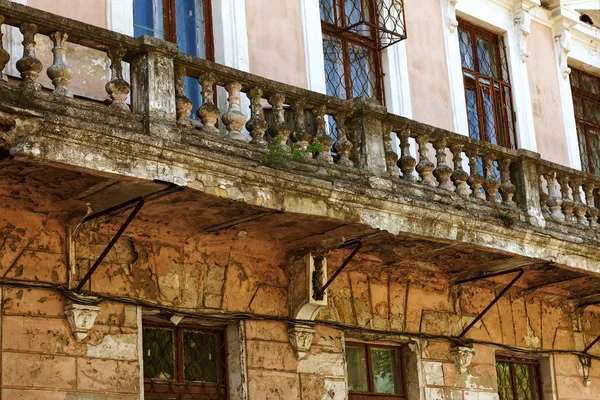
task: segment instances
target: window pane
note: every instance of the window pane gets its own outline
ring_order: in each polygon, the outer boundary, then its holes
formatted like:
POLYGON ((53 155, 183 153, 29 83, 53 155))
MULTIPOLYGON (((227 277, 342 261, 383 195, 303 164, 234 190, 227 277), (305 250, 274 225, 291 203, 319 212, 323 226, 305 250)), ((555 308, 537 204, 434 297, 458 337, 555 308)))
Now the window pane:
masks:
POLYGON ((183 331, 183 337, 184 359, 184 376, 186 381, 218 383, 218 367, 217 352, 216 335, 211 333, 207 333, 192 331, 183 331))
POLYGON ((169 329, 149 328, 143 328, 144 373, 145 379, 160 380, 174 380, 174 344, 173 331, 169 329))
POLYGON ((362 347, 346 346, 346 353, 348 376, 348 380, 349 390, 352 391, 367 392, 369 389, 367 379, 367 368, 365 348, 362 347))
POLYGON ((206 58, 204 30, 204 14, 202 0, 175 0, 176 10, 177 43, 181 52, 201 58, 206 58))
POLYGON ((581 77, 581 83, 582 87, 584 90, 594 94, 598 94, 598 83, 596 78, 592 76, 586 74, 582 74, 581 77))
POLYGON ((374 384, 374 391, 377 393, 382 393, 401 394, 401 389, 399 375, 398 357, 397 350, 395 349, 371 348, 372 367, 374 384))
POLYGON ((366 96, 364 97, 374 98, 375 88, 375 79, 372 67, 373 62, 372 58, 373 54, 369 49, 355 44, 349 44, 349 49, 350 68, 352 87, 352 93, 353 97, 366 96))
POLYGON ((469 137, 476 139, 481 139, 479 125, 478 112, 476 96, 475 90, 471 87, 467 87, 466 90, 467 108, 469 128, 469 137))
POLYGON ((579 76, 580 74, 578 70, 574 69, 573 68, 571 72, 569 75, 571 86, 575 87, 579 87, 579 76))
POLYGON ((475 70, 474 63, 472 42, 470 33, 465 31, 459 30, 459 43, 461 55, 461 59, 462 67, 472 70, 475 70))
POLYGON ((324 34, 323 37, 323 46, 325 66, 325 70, 327 91, 327 95, 344 99, 346 99, 345 79, 342 49, 342 44, 340 40, 324 34))
POLYGON ((590 141, 591 159, 591 163, 594 171, 592 172, 596 173, 600 171, 600 131, 595 129, 589 128, 588 131, 588 136, 590 141))
POLYGON ((134 20, 134 36, 138 37, 145 34, 159 38, 164 40, 164 23, 163 0, 134 0, 133 8, 134 20))
POLYGON ((320 0, 320 12, 321 20, 332 24, 336 24, 335 17, 335 5, 334 0, 320 0))
POLYGON ((496 62, 496 51, 495 44, 491 41, 477 36, 477 48, 479 64, 479 72, 486 75, 490 76, 494 78, 498 78, 498 74, 496 62))
POLYGON ((498 382, 498 388, 499 400, 515 400, 513 394, 512 388, 510 371, 510 367, 508 363, 497 362, 496 367, 498 382))

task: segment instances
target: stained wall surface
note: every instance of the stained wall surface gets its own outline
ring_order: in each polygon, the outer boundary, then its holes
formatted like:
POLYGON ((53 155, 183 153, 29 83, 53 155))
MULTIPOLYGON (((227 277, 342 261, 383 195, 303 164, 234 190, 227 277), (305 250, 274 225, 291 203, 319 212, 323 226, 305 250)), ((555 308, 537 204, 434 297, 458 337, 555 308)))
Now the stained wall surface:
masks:
MULTIPOLYGON (((246 0, 246 16, 250 64, 250 72, 285 83, 305 88, 307 88, 304 44, 302 29, 302 20, 300 12, 300 0, 273 1, 269 0, 246 0)), ((311 49, 316 52, 321 49, 311 49)))
POLYGON ((527 61, 527 66, 537 145, 537 150, 543 158, 564 165, 569 165, 561 102, 559 93, 558 78, 556 70, 556 58, 551 28, 542 25, 532 20, 531 25, 531 32, 528 39, 528 48, 530 55, 527 61))

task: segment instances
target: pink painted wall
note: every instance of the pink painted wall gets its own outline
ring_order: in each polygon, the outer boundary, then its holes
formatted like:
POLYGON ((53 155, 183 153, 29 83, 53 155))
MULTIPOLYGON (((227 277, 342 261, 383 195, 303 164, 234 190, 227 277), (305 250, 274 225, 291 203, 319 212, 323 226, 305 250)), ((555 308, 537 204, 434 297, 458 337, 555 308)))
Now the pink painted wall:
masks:
POLYGON ((246 0, 246 14, 250 63, 250 72, 282 82, 305 88, 307 88, 304 46, 302 30, 302 20, 300 12, 300 2, 305 0, 246 0))
POLYGON ((559 91, 559 84, 556 69, 556 60, 552 33, 550 28, 532 21, 530 33, 527 46, 530 53, 527 64, 537 146, 538 151, 544 159, 565 165, 569 165, 566 140, 559 91))
POLYGON ((406 44, 413 115, 415 120, 443 128, 453 130, 453 120, 448 72, 442 27, 441 12, 439 0, 422 0, 418 1, 405 1, 407 36, 406 44))
POLYGON ((26 5, 49 12, 104 28, 107 28, 106 4, 106 0, 28 0, 26 5))

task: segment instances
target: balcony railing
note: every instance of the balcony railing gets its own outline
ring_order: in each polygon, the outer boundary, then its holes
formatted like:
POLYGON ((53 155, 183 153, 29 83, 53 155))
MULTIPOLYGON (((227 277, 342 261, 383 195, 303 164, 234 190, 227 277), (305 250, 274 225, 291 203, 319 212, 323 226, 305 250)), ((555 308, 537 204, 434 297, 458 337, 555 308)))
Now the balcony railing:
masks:
MULTIPOLYGON (((0 0, 0 18, 4 24, 19 28, 23 35, 23 56, 16 63, 21 79, 5 79, 0 88, 0 100, 25 108, 38 107, 46 101, 76 107, 85 103, 85 109, 128 120, 144 121, 146 135, 168 136, 170 130, 181 133, 176 138, 194 137, 224 143, 240 152, 234 156, 257 159, 273 150, 267 146, 277 136, 284 152, 291 148, 300 149, 305 159, 295 159, 284 167, 293 173, 307 173, 306 165, 327 171, 326 177, 339 180, 350 179, 369 185, 384 181, 379 187, 425 200, 434 198, 446 204, 482 207, 491 214, 503 218, 562 229, 593 232, 598 229, 598 211, 594 201, 600 187, 600 178, 540 159, 539 155, 525 150, 514 151, 390 114, 381 106, 361 98, 347 101, 291 86, 180 53, 174 44, 145 36, 137 39, 7 1, 0 0), (110 60, 110 79, 106 85, 107 103, 95 103, 71 93, 70 82, 73 72, 66 57, 67 43, 104 52, 110 60), (36 54, 35 35, 48 35, 53 43, 53 64, 46 69, 55 89, 51 92, 41 87, 38 78, 43 66, 36 54), (185 96, 184 77, 197 78, 203 101, 197 110, 185 96), (123 67, 129 63, 131 80, 126 81, 123 67), (264 110, 271 109, 272 118, 265 119, 264 110), (189 119, 191 113, 198 116, 199 122, 189 119)), ((0 49, 0 67, 4 68, 11 56, 6 49, 0 49)), ((88 80, 101 78, 87 75, 88 80)))

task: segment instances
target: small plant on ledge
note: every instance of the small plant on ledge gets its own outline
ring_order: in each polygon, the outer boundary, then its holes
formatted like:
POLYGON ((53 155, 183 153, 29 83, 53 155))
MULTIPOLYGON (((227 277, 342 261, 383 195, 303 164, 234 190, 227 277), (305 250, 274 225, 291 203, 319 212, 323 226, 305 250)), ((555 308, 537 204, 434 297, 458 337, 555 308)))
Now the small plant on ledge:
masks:
POLYGON ((269 167, 286 167, 289 162, 294 161, 302 161, 306 159, 307 155, 317 153, 323 150, 323 145, 317 141, 309 144, 306 149, 303 149, 295 143, 290 146, 282 146, 283 136, 279 135, 274 138, 268 145, 266 153, 262 154, 260 157, 260 162, 269 167))

